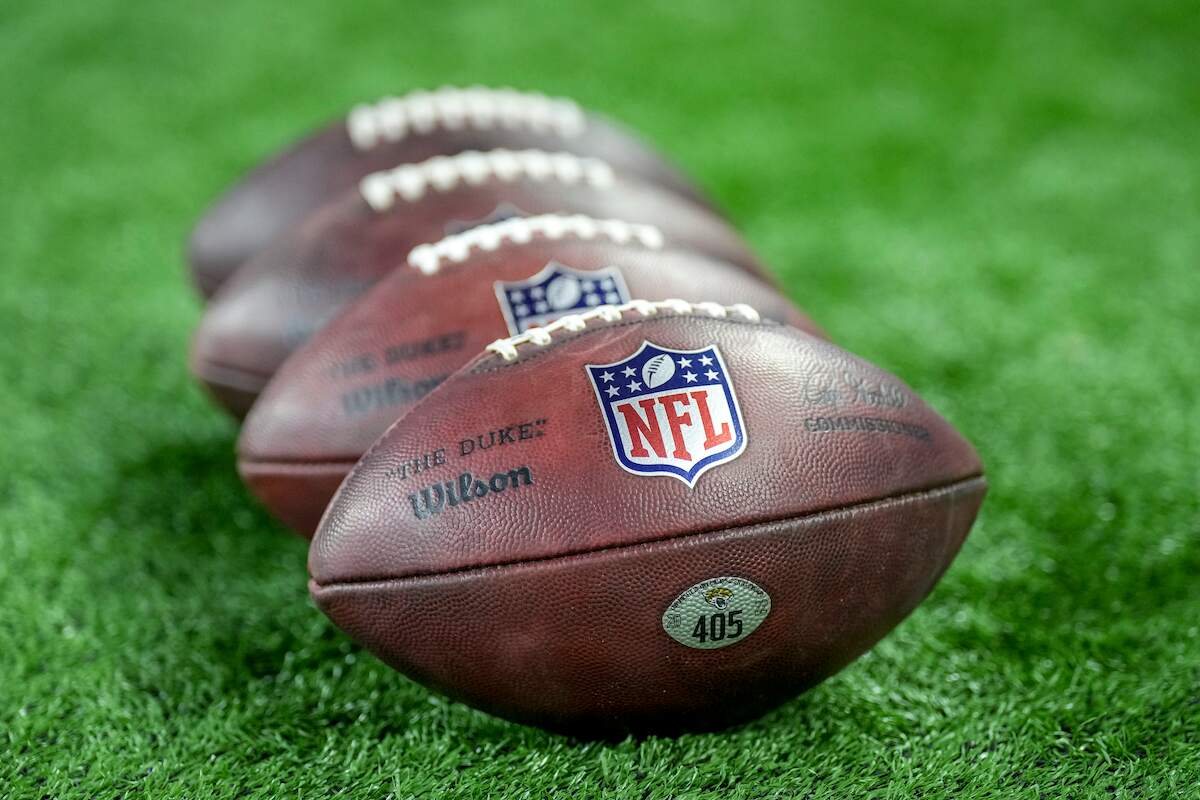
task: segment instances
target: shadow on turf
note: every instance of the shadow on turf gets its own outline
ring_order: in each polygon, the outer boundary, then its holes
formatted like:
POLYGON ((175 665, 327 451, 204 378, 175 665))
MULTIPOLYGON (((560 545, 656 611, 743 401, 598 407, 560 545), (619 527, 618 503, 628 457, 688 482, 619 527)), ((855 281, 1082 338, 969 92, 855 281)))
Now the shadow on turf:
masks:
MULTIPOLYGON (((103 554, 79 566, 101 603, 147 615, 145 627, 165 626, 128 664, 127 679, 141 692, 160 699, 172 715, 203 716, 208 709, 194 704, 198 693, 211 702, 255 703, 268 693, 278 705, 279 725, 296 702, 305 705, 305 718, 317 729, 369 725, 381 735, 407 729, 413 720, 431 717, 462 719, 463 713, 452 704, 432 702, 429 694, 380 663, 356 645, 313 607, 306 588, 306 543, 269 517, 243 487, 235 471, 232 439, 225 435, 152 447, 121 465, 101 498, 82 515, 90 549, 103 554), (132 586, 138 589, 137 602, 104 597, 132 586), (372 719, 373 706, 389 711, 372 719), (339 687, 330 699, 328 687, 339 687)), ((273 728, 273 712, 262 720, 263 730, 273 728)), ((475 723, 472 730, 494 729, 496 725, 475 723)))
POLYGON ((123 529, 165 546, 188 549, 194 545, 197 555, 209 551, 216 542, 236 536, 249 553, 283 546, 287 543, 302 544, 258 507, 241 483, 236 473, 233 441, 224 436, 201 441, 163 444, 122 465, 116 477, 114 488, 99 510, 112 514, 123 529))

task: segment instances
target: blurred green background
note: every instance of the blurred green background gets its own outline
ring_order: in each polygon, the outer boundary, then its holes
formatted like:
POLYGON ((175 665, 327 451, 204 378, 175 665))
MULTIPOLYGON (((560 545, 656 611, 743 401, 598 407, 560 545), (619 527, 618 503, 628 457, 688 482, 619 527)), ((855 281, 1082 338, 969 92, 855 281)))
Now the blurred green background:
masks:
POLYGON ((682 797, 1200 797, 1200 356, 1200 14, 1193 2, 866 3, 590 2, 275 4, 9 3, 0 8, 0 379, 0 793, 11 797, 542 796, 682 797), (429 694, 350 644, 306 599, 303 543, 269 520, 243 491, 233 470, 234 425, 208 403, 186 374, 185 351, 200 308, 186 280, 180 247, 191 222, 215 194, 264 156, 362 99, 444 84, 506 84, 571 96, 644 131, 716 196, 803 306, 842 344, 904 377, 978 444, 994 489, 961 556, 929 600, 885 642, 834 679, 754 724, 722 734, 586 745, 499 721, 429 694))

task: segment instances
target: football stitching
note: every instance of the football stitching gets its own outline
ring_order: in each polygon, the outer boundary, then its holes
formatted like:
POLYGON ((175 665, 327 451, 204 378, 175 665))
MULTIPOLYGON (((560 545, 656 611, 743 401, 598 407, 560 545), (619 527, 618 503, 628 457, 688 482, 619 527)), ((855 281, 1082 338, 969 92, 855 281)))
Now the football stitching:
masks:
POLYGON ((550 152, 534 149, 516 151, 504 149, 489 151, 469 151, 449 156, 436 156, 425 161, 369 174, 360 181, 359 190, 365 201, 377 212, 390 210, 398 198, 411 202, 417 202, 430 191, 448 192, 461 185, 476 186, 491 180, 512 182, 523 179, 538 181, 555 181, 568 185, 584 183, 599 189, 611 188, 615 179, 612 167, 598 159, 559 152, 550 152))
POLYGON ((661 249, 664 241, 662 233, 654 226, 611 219, 602 220, 582 215, 545 214, 531 217, 517 217, 486 225, 481 225, 464 232, 449 236, 435 243, 419 245, 410 252, 407 259, 408 264, 426 274, 436 274, 447 262, 460 263, 469 258, 474 250, 493 251, 506 244, 526 244, 536 236, 551 240, 560 240, 568 237, 589 240, 603 237, 621 245, 634 241, 650 249, 661 249))
POLYGON ((258 471, 262 468, 300 473, 305 472, 312 472, 323 467, 351 467, 359 461, 360 457, 350 457, 343 459, 301 459, 291 460, 275 458, 261 459, 250 457, 239 457, 238 466, 258 471))
MULTIPOLYGON (((773 320, 765 319, 755 322, 742 318, 690 317, 668 316, 646 318, 626 319, 600 327, 590 327, 573 336, 565 338, 561 336, 541 349, 523 354, 521 359, 512 361, 499 360, 498 364, 483 366, 484 362, 490 359, 494 361, 497 357, 486 350, 463 368, 473 374, 484 374, 499 371, 522 364, 526 364, 538 358, 550 355, 555 347, 566 344, 587 335, 619 328, 677 319, 698 319, 725 324, 740 325, 751 325, 783 327, 773 320)), ((782 328, 786 330, 796 330, 791 328, 782 328)))
POLYGON ((653 317, 661 311, 670 311, 679 316, 702 315, 720 319, 733 315, 754 323, 761 322, 761 315, 747 304, 737 304, 726 306, 711 302, 692 303, 679 299, 669 299, 662 301, 653 302, 642 300, 634 300, 622 305, 604 305, 583 313, 564 316, 542 327, 534 328, 519 335, 496 340, 484 349, 509 362, 517 360, 520 347, 527 344, 542 346, 551 345, 553 334, 563 330, 576 333, 584 331, 590 321, 619 322, 626 313, 635 312, 644 317, 653 317))
POLYGON ((536 133, 552 134, 564 138, 579 137, 586 129, 586 116, 578 105, 567 98, 551 97, 536 92, 520 92, 509 88, 493 89, 475 86, 466 88, 445 87, 432 91, 415 91, 400 97, 387 97, 375 103, 356 106, 348 115, 346 122, 348 136, 355 147, 362 150, 373 148, 382 142, 398 142, 410 135, 427 134, 439 129, 454 130, 465 129, 526 128, 536 133))
POLYGON ((901 492, 884 497, 789 516, 770 519, 737 526, 690 531, 632 543, 606 546, 575 552, 463 567, 433 572, 416 572, 409 575, 334 581, 330 583, 320 583, 310 577, 312 583, 317 589, 359 588, 383 585, 440 580, 447 577, 587 558, 611 552, 627 551, 696 539, 700 537, 745 534, 753 534, 756 529, 799 520, 808 521, 835 520, 866 512, 884 510, 946 495, 968 491, 975 486, 986 486, 986 480, 981 472, 928 488, 901 492))

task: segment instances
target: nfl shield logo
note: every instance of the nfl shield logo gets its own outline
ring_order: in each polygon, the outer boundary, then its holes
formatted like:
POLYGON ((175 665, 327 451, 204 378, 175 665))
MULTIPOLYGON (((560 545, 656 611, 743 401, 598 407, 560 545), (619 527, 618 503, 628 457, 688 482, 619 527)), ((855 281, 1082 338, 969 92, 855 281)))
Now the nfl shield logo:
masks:
POLYGON ((692 487, 706 470, 737 458, 745 449, 746 436, 738 402, 728 372, 716 345, 689 351, 669 350, 646 341, 634 354, 619 362, 585 366, 603 414, 615 457, 622 468, 636 475, 670 475, 692 487))
POLYGON ((615 266, 589 271, 577 271, 552 260, 546 267, 528 279, 512 282, 497 281, 494 286, 501 310, 512 335, 523 333, 530 328, 544 325, 562 316, 582 312, 601 305, 629 302, 629 293, 621 274, 615 266))

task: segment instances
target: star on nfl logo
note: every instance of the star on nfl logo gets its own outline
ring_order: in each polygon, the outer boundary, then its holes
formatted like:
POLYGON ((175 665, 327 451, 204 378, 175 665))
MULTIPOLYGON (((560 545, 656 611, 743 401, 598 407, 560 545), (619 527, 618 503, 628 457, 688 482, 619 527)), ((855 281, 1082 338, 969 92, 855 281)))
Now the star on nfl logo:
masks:
POLYGON ((497 298, 511 335, 521 334, 530 328, 544 325, 562 316, 587 310, 602 305, 622 304, 629 301, 630 296, 621 273, 614 266, 590 271, 574 270, 552 260, 538 273, 524 280, 512 282, 497 281, 494 285, 497 298))
POLYGON ((634 354, 623 360, 607 364, 585 366, 604 417, 616 460, 626 471, 639 475, 670 475, 693 487, 703 472, 738 457, 745 449, 746 437, 739 405, 726 367, 716 345, 689 351, 670 350, 645 341, 634 354))

